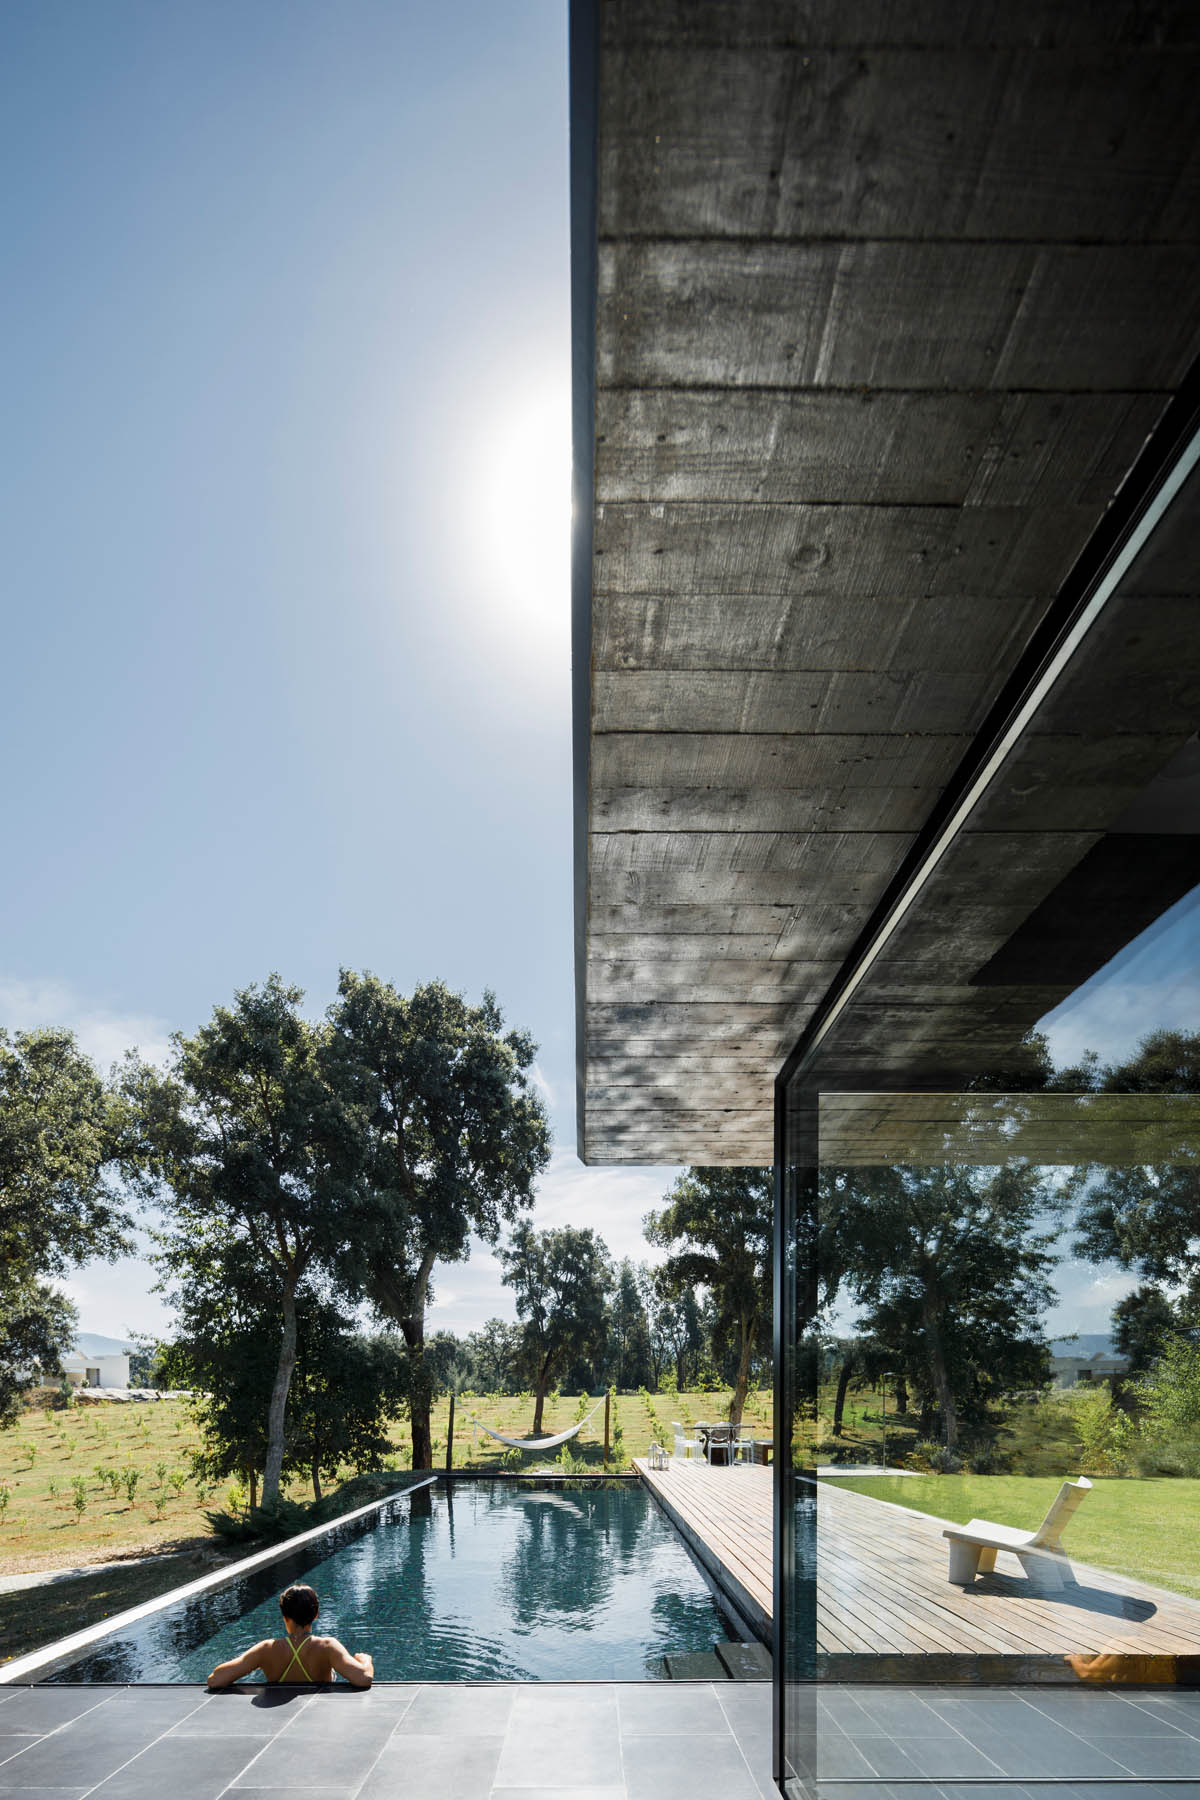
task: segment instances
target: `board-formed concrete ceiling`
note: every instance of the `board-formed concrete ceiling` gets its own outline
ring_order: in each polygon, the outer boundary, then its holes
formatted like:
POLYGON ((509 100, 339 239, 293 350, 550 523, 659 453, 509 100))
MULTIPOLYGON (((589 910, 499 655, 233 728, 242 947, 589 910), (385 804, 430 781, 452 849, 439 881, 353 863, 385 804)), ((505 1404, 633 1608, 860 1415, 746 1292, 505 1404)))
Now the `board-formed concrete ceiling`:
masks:
MULTIPOLYGON (((586 1162, 770 1162, 773 1078, 840 972, 847 955, 1200 349, 1200 145, 1194 126, 1200 64, 1200 10, 1179 5, 758 5, 605 1, 575 9, 576 95, 594 75, 595 132, 576 103, 575 158, 595 171, 595 222, 576 214, 576 273, 595 285, 576 301, 576 359, 594 399, 590 500, 590 617, 577 637, 577 731, 581 748, 579 1151, 586 1162)), ((1124 790, 1111 780, 1083 823, 1051 820, 1057 849, 1041 855, 1021 814, 1026 873, 980 927, 958 974, 981 1017, 998 995, 975 976, 1200 722, 1182 701, 1164 722, 1147 690, 1120 730, 1141 741, 1124 790)), ((1156 659, 1172 631, 1194 642, 1192 575, 1160 597, 1156 659)), ((1059 731, 1051 774, 1063 792, 1095 749, 1077 715, 1059 731)), ((935 908, 909 921, 912 945, 946 928, 935 908)), ((981 895, 979 869, 953 891, 958 914, 981 895)))

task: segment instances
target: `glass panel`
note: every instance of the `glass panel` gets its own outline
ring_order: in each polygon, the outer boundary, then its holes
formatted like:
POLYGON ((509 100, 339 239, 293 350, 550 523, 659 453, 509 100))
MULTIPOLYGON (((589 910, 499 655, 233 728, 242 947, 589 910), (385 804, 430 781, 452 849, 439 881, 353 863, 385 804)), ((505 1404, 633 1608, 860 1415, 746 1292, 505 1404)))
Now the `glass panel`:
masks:
POLYGON ((1147 547, 822 1038, 780 1096, 781 1370, 779 1456, 780 1600, 779 1723, 786 1792, 871 1792, 924 1781, 929 1796, 981 1784, 1128 1782, 1131 1777, 1200 1782, 1200 1693, 1200 1611, 1200 783, 1195 633, 1200 475, 1193 475, 1147 547), (799 1521, 816 1486, 816 1559, 799 1521))

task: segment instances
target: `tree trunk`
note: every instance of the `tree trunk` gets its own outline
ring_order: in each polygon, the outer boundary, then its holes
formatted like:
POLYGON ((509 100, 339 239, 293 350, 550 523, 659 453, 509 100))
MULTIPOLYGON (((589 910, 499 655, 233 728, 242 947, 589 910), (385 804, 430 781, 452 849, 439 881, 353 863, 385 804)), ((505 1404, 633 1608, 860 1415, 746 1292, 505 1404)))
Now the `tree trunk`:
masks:
POLYGON ((903 1376, 896 1378, 895 1388, 896 1410, 898 1415, 908 1415, 908 1393, 907 1384, 903 1376))
POLYGON ((401 1327, 410 1355, 409 1403, 412 1450, 412 1470, 423 1471, 432 1469, 431 1397, 424 1359, 424 1317, 423 1310, 402 1320, 401 1327))
POLYGON ((957 1442, 958 1424, 954 1398, 951 1391, 938 1318, 931 1300, 927 1300, 923 1308, 926 1343, 931 1372, 942 1421, 944 1445, 952 1449, 957 1442))
POLYGON ((257 1473, 252 1469, 248 1474, 248 1479, 249 1507, 252 1512, 257 1507, 257 1473))
POLYGON ((410 1353, 410 1416, 413 1470, 431 1470, 433 1465, 431 1421, 431 1385, 424 1362, 424 1318, 429 1281, 435 1259, 433 1253, 427 1252, 418 1270, 412 1287, 411 1312, 398 1320, 410 1353))
POLYGON ((295 1299, 296 1277, 287 1277, 282 1294, 283 1331, 278 1364, 269 1408, 267 1450, 263 1481, 263 1505, 267 1505, 278 1498, 285 1443, 285 1424, 287 1400, 297 1355, 297 1321, 295 1299))
POLYGON ((543 1360, 538 1371, 535 1390, 535 1410, 531 1436, 536 1436, 541 1433, 545 1395, 550 1385, 554 1353, 550 1352, 543 1360))
POLYGON ((734 1429, 740 1428, 745 1401, 748 1392, 750 1364, 757 1321, 756 1315, 741 1318, 739 1357, 735 1386, 730 1406, 729 1423, 734 1429))
POLYGON ((839 1438, 842 1434, 844 1408, 850 1382, 855 1366, 855 1359, 851 1354, 844 1358, 840 1369, 835 1400, 832 1429, 832 1435, 839 1438))
POLYGON ((314 1501, 319 1502, 322 1497, 319 1469, 319 1466, 315 1461, 312 1466, 312 1481, 314 1497, 314 1501))

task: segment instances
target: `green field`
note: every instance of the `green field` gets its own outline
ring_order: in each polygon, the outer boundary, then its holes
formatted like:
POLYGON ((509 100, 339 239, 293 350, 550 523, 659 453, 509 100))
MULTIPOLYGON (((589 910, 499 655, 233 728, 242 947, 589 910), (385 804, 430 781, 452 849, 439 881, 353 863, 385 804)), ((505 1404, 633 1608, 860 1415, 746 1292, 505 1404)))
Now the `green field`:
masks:
MULTIPOLYGON (((1083 1561, 1200 1599, 1200 1480, 1095 1478, 1094 1489, 1074 1515, 1064 1541, 1069 1554, 1083 1561)), ((836 1479, 836 1485, 960 1524, 975 1516, 1018 1528, 1033 1529, 1040 1522, 1059 1488, 1060 1478, 1013 1476, 918 1476, 836 1479)))
MULTIPOLYGON (((229 1505, 229 1482, 213 1487, 194 1478, 191 1460, 201 1441, 189 1402, 174 1400, 141 1404, 83 1403, 65 1411, 30 1409, 14 1429, 0 1434, 0 1498, 6 1488, 9 1500, 0 1512, 0 1574, 66 1566, 151 1552, 209 1537, 205 1511, 229 1505), (138 1473, 131 1498, 122 1480, 115 1493, 99 1472, 103 1467, 138 1473), (83 1481, 83 1510, 75 1506, 75 1481, 83 1481)), ((651 1396, 623 1393, 613 1399, 610 1469, 623 1471, 656 1440, 670 1448, 672 1422, 718 1419, 727 1411, 730 1393, 722 1392, 651 1396)), ((557 1467, 557 1449, 542 1457, 510 1450, 469 1423, 471 1414, 511 1436, 528 1436, 532 1425, 532 1396, 462 1396, 457 1400, 453 1466, 458 1469, 557 1467)), ((604 1405, 566 1449, 577 1468, 603 1469, 604 1405)), ((546 1400, 544 1432, 560 1433, 594 1405, 593 1399, 557 1395, 546 1400)), ((443 1396, 432 1412, 435 1466, 445 1467, 449 1403, 443 1396)), ((745 1424, 764 1436, 770 1433, 770 1394, 755 1392, 746 1406, 745 1424)), ((389 1464, 403 1470, 411 1464, 407 1420, 395 1420, 389 1464)), ((311 1498, 311 1487, 298 1480, 287 1489, 293 1499, 311 1498)), ((346 1466, 328 1488, 357 1472, 346 1466)))

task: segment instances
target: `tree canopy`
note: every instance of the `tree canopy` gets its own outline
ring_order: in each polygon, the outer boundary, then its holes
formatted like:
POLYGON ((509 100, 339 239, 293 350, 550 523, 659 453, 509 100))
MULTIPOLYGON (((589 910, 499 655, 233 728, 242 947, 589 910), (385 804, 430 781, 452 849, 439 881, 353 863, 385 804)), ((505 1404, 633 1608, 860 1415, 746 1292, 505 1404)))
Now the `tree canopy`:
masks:
POLYGON ((430 1467, 432 1372, 424 1363, 425 1322, 436 1264, 465 1259, 472 1234, 491 1244, 533 1199, 534 1183, 550 1156, 547 1116, 529 1078, 536 1047, 527 1033, 504 1029, 502 1012, 491 994, 475 1007, 439 982, 426 983, 407 998, 373 975, 342 971, 337 1000, 330 1010, 330 1063, 339 1091, 354 1112, 371 1227, 360 1243, 361 1284, 379 1316, 398 1325, 409 1348, 413 1467, 430 1467))
POLYGON ((754 1357, 765 1352, 772 1319, 774 1171, 752 1167, 692 1167, 683 1173, 669 1192, 663 1210, 649 1214, 644 1224, 647 1240, 671 1251, 659 1277, 677 1294, 700 1287, 707 1288, 714 1306, 714 1334, 718 1345, 725 1338, 736 1357, 730 1422, 740 1424, 754 1357))
POLYGON ((541 1433, 545 1396, 570 1358, 591 1354, 603 1344, 607 1327, 606 1302, 613 1285, 613 1272, 605 1243, 590 1229, 569 1227, 537 1233, 527 1221, 520 1222, 502 1253, 503 1281, 514 1289, 516 1309, 523 1324, 523 1350, 532 1378, 535 1401, 532 1433, 541 1433))
POLYGON ((920 1395, 926 1435, 936 1414, 946 1446, 956 1445, 963 1408, 978 1422, 985 1416, 988 1398, 1007 1387, 1039 1385, 1048 1372, 1040 1318, 1054 1297, 1047 1273, 1053 1261, 1055 1194, 1038 1170, 1016 1163, 992 1169, 961 1166, 830 1168, 823 1172, 821 1191, 822 1274, 830 1296, 842 1285, 866 1309, 860 1329, 894 1357, 897 1370, 920 1395))
POLYGON ((165 1186, 166 1225, 160 1241, 160 1258, 186 1310, 190 1283, 202 1294, 222 1272, 232 1281, 237 1270, 253 1270, 262 1282, 279 1334, 265 1428, 263 1502, 276 1498, 284 1461, 287 1402, 297 1354, 297 1296, 304 1281, 319 1281, 330 1295, 350 1305, 361 1293, 363 1241, 373 1222, 361 1170, 361 1137, 353 1108, 330 1080, 325 1031, 300 1016, 303 993, 273 975, 263 984, 242 990, 191 1038, 176 1033, 168 1075, 144 1068, 129 1073, 128 1092, 141 1109, 146 1136, 155 1146, 155 1167, 165 1186))
MULTIPOLYGON (((1092 1169, 1084 1187, 1078 1217, 1077 1253, 1095 1262, 1114 1260, 1153 1283, 1184 1288, 1190 1310, 1200 1310, 1200 1156, 1186 1160, 1142 1163, 1092 1169)), ((1102 1064, 1091 1058, 1080 1074, 1095 1090, 1122 1093, 1200 1093, 1200 1032, 1158 1030, 1143 1038, 1132 1056, 1123 1062, 1102 1064)))
POLYGON ((0 1426, 12 1424, 35 1366, 55 1370, 77 1323, 75 1309, 48 1280, 92 1256, 112 1259, 131 1248, 128 1213, 121 1192, 120 1175, 134 1171, 138 1160, 127 1111, 66 1030, 38 1030, 11 1034, 0 1029, 0 1426))

